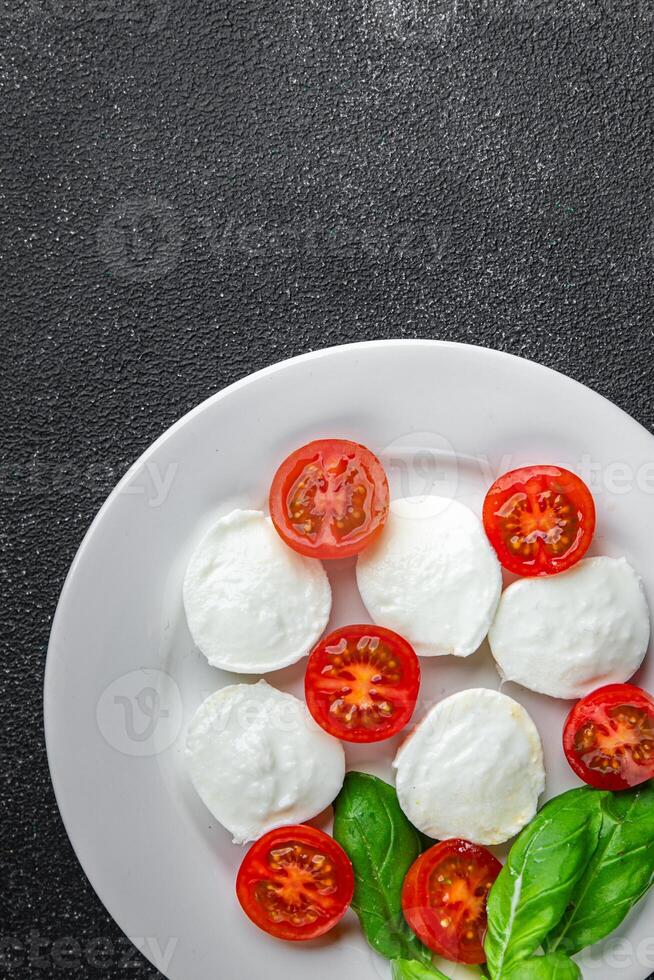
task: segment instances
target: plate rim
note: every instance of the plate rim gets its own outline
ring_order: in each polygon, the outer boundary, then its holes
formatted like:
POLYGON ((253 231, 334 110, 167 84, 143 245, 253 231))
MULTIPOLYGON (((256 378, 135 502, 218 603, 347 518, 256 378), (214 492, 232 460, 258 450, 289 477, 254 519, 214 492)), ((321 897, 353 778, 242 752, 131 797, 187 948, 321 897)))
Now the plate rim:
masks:
MULTIPOLYGON (((107 904, 101 894, 102 883, 96 884, 81 858, 65 812, 64 790, 58 782, 54 727, 57 710, 54 698, 48 697, 57 660, 62 663, 58 650, 64 649, 65 645, 57 643, 56 638, 79 565, 86 550, 90 547, 96 531, 106 512, 134 474, 167 439, 210 406, 228 397, 234 392, 255 381, 282 371, 291 364, 307 363, 337 352, 364 352, 372 348, 419 347, 442 349, 464 349, 477 356, 509 361, 538 372, 550 374, 606 403, 651 439, 654 435, 640 422, 609 398, 588 385, 556 369, 524 356, 478 344, 428 338, 397 337, 386 339, 382 338, 318 348, 282 359, 236 379, 208 396, 177 419, 143 450, 112 488, 96 513, 79 543, 61 588, 52 620, 48 641, 42 688, 44 741, 50 779, 61 821, 80 868, 107 913, 121 932, 129 938, 115 913, 107 904)), ((157 969, 157 965, 150 957, 147 950, 137 947, 143 956, 157 969)))

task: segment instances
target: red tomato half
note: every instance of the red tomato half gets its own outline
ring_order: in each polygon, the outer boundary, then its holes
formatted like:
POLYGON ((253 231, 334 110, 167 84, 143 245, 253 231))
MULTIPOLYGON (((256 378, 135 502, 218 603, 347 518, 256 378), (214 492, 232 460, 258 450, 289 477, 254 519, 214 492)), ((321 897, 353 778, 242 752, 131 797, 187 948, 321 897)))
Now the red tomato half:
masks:
POLYGON ((451 839, 440 842, 421 855, 410 868, 403 886, 402 903, 405 919, 419 938, 428 948, 447 959, 466 964, 482 964, 485 960, 483 944, 487 926, 486 906, 488 894, 502 867, 499 861, 484 847, 459 839, 451 839))
POLYGON ((511 471, 498 478, 487 493, 483 508, 483 522, 488 537, 503 567, 521 576, 549 575, 569 568, 582 558, 591 543, 595 527, 595 510, 593 498, 586 484, 572 472, 556 466, 531 466, 511 471))
POLYGON ((613 791, 627 789, 654 778, 654 698, 637 686, 628 684, 614 684, 602 687, 582 699, 574 706, 567 719, 563 735, 564 750, 570 766, 585 783, 594 787, 613 791))
POLYGON ((274 477, 270 492, 270 514, 278 533, 290 547, 304 555, 321 559, 343 558, 359 553, 374 539, 386 521, 389 504, 389 490, 385 473, 378 458, 364 446, 345 440, 330 439, 315 441, 295 451, 281 464, 274 477))
POLYGON ((254 843, 244 858, 238 873, 236 885, 237 897, 247 916, 262 930, 277 938, 292 941, 311 940, 326 933, 340 920, 351 903, 354 887, 354 875, 350 860, 336 841, 321 831, 305 825, 296 825, 273 830, 254 843))
POLYGON ((410 644, 394 631, 371 625, 354 625, 337 629, 319 642, 310 655, 305 678, 305 695, 310 712, 320 726, 334 736, 350 742, 374 742, 389 738, 401 730, 409 722, 415 706, 420 684, 420 670, 418 658, 410 644))

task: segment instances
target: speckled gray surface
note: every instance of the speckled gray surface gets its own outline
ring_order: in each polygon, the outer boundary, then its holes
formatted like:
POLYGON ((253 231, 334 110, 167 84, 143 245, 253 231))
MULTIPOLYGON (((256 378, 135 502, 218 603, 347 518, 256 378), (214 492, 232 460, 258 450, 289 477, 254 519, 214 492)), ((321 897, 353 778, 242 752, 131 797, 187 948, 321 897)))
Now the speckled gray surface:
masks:
POLYGON ((536 359, 593 386, 654 430, 651 269, 654 242, 650 195, 651 5, 625 0, 311 0, 232 0, 173 4, 166 0, 9 0, 0 11, 1 214, 3 451, 0 487, 10 520, 2 526, 2 806, 10 814, 3 837, 3 972, 16 977, 152 977, 157 973, 127 947, 79 869, 59 820, 48 777, 41 730, 41 682, 50 622, 67 568, 90 520, 117 478, 154 437, 190 407, 226 383, 285 356, 339 342, 390 336, 437 337, 490 345, 536 359))

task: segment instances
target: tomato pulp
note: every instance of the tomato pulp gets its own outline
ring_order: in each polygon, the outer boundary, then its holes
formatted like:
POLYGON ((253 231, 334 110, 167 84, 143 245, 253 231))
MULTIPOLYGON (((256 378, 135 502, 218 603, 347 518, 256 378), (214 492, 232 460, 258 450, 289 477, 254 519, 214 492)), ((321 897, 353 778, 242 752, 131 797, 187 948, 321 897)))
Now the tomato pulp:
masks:
POLYGON ((289 546, 303 555, 323 559, 347 557, 358 553, 370 543, 382 529, 388 515, 389 491, 384 469, 375 455, 363 446, 347 440, 329 439, 311 442, 292 453, 279 467, 273 479, 270 492, 270 514, 278 533, 289 546))
POLYGON ((390 630, 370 625, 352 625, 335 630, 316 645, 309 658, 305 679, 305 695, 310 712, 320 726, 335 737, 352 742, 373 742, 388 738, 400 731, 409 722, 415 706, 420 684, 419 661, 411 645, 398 634, 390 630))
POLYGON ((595 527, 595 508, 593 498, 586 484, 572 472, 557 466, 531 466, 511 471, 498 478, 487 493, 483 507, 483 522, 488 537, 503 567, 521 576, 549 575, 569 568, 582 558, 591 543, 595 527))
POLYGON ((448 959, 467 964, 482 964, 485 960, 483 944, 487 926, 486 905, 489 891, 501 869, 501 864, 486 848, 460 839, 451 839, 440 842, 421 855, 410 868, 403 886, 402 903, 405 919, 421 941, 431 950, 448 959))
POLYGON ((292 941, 311 940, 326 933, 339 921, 351 903, 354 887, 354 875, 350 860, 337 842, 321 831, 305 825, 296 825, 273 830, 252 845, 241 864, 236 883, 237 897, 245 913, 260 929, 277 938, 292 941))
POLYGON ((654 777, 654 698, 637 686, 629 684, 614 684, 602 687, 579 701, 570 712, 564 728, 563 739, 564 750, 570 766, 585 783, 596 788, 617 791, 636 786, 654 777))

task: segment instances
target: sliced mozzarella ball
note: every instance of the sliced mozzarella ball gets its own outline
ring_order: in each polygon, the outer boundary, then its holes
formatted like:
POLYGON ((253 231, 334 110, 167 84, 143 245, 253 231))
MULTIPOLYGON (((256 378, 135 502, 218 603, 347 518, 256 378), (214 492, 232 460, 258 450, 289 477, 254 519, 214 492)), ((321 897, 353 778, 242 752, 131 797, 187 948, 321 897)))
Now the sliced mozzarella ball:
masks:
POLYGON ((185 576, 183 595, 187 621, 194 641, 213 666, 240 673, 261 673, 286 667, 306 656, 324 630, 329 618, 331 606, 331 589, 321 562, 298 555, 284 544, 269 519, 262 512, 236 510, 218 521, 204 537, 192 557, 185 576))
POLYGON ((541 740, 532 719, 521 705, 501 693, 486 689, 470 689, 448 697, 434 707, 400 749, 393 764, 397 772, 396 784, 399 802, 408 819, 422 832, 436 839, 459 837, 484 845, 500 844, 518 833, 534 816, 545 782, 541 740))
POLYGON ((648 607, 640 578, 624 558, 595 557, 583 560, 568 571, 545 577, 521 579, 508 587, 503 594, 496 617, 489 634, 490 645, 501 675, 530 689, 553 697, 567 699, 580 698, 601 685, 627 681, 640 666, 647 649, 650 630, 648 607))
POLYGON ((480 646, 494 617, 500 595, 502 582, 500 565, 478 519, 469 508, 455 500, 438 497, 402 498, 392 502, 387 524, 377 541, 360 556, 357 565, 357 581, 365 606, 376 623, 394 629, 410 641, 420 656, 448 655, 469 656, 480 646))
POLYGON ((304 703, 292 695, 278 691, 263 680, 254 685, 240 684, 227 687, 208 697, 195 714, 188 732, 186 748, 187 767, 195 789, 211 813, 233 836, 235 844, 254 840, 276 827, 303 822, 321 813, 334 799, 342 787, 345 771, 344 751, 340 742, 322 730, 313 720, 304 703))

